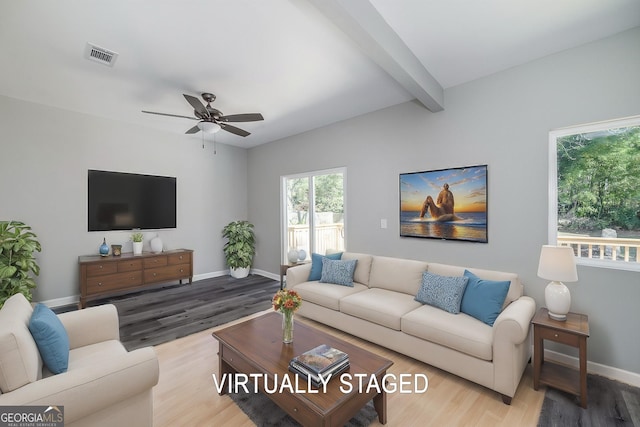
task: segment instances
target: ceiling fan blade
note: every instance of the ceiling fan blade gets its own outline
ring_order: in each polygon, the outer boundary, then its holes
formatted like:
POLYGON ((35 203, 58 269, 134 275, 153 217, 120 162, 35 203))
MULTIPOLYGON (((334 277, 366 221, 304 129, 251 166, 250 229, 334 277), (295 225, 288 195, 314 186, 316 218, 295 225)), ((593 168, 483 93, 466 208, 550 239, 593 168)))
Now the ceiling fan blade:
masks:
POLYGON ((242 129, 238 128, 234 126, 223 123, 219 123, 222 129, 231 133, 235 134, 239 136, 245 137, 251 134, 248 132, 242 129))
POLYGON ((185 132, 185 134, 194 134, 200 131, 199 127, 196 125, 185 132))
POLYGON ((155 112, 142 110, 143 113, 159 115, 164 116, 176 117, 181 118, 185 118, 193 120, 199 120, 195 117, 192 117, 180 115, 164 113, 155 112))
POLYGON ((189 95, 183 94, 183 95, 189 104, 193 107, 195 111, 202 115, 204 117, 210 117, 209 111, 208 111, 198 98, 189 95))
POLYGON ((220 117, 220 120, 226 122, 244 122, 259 121, 264 120, 262 114, 258 113, 246 113, 244 114, 238 114, 223 116, 220 117))

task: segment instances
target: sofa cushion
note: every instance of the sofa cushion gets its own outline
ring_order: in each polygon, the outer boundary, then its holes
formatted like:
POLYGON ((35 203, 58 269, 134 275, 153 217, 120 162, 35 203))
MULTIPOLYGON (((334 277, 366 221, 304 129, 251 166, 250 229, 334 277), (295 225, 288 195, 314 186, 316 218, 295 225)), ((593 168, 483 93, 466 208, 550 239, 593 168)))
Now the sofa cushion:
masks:
POLYGON ((21 294, 16 294, 6 300, 0 312, 0 390, 4 393, 12 391, 25 385, 36 381, 40 378, 42 370, 42 361, 35 342, 28 329, 28 324, 33 310, 28 300, 21 294))
POLYGON ((388 257, 375 256, 372 263, 369 284, 370 288, 378 288, 405 293, 413 297, 417 294, 422 282, 422 273, 427 270, 428 265, 426 262, 388 257))
POLYGON ((465 269, 464 275, 470 279, 466 289, 462 300, 461 311, 474 317, 492 327, 500 312, 510 285, 510 281, 493 281, 482 279, 465 269))
POLYGON ((400 331, 401 323, 401 317, 405 314, 421 306, 422 304, 414 300, 414 296, 378 288, 373 288, 344 297, 340 301, 340 312, 347 314, 400 331))
POLYGON ((35 341, 44 363, 49 370, 55 374, 66 372, 68 367, 69 353, 69 339, 66 330, 54 312, 44 304, 37 304, 34 309, 29 324, 29 329, 35 341))
POLYGON ((341 259, 344 260, 357 260, 356 268, 354 272, 354 281, 366 285, 364 286, 369 286, 370 275, 372 262, 373 258, 371 255, 359 253, 347 252, 343 252, 341 259))
POLYGON ((332 260, 326 257, 322 259, 323 265, 320 282, 324 283, 328 283, 345 286, 353 287, 353 278, 357 260, 332 260))
POLYGON ((415 298, 416 301, 442 309, 453 314, 459 314, 461 302, 468 281, 468 277, 442 276, 427 272, 423 272, 423 277, 422 284, 415 298))
POLYGON ((437 274, 448 276, 463 276, 465 269, 483 279, 501 281, 510 281, 509 290, 502 306, 502 311, 508 305, 519 298, 523 295, 523 286, 517 274, 505 272, 462 267, 444 264, 433 263, 429 263, 428 271, 437 274))
POLYGON ((311 256, 312 260, 311 270, 310 271, 308 281, 316 281, 321 279, 321 275, 323 266, 322 258, 326 258, 334 260, 338 260, 341 259, 342 253, 340 252, 329 254, 324 256, 320 254, 314 253, 313 252, 311 256))
POLYGON ((354 282, 352 287, 340 286, 336 286, 332 284, 314 282, 303 282, 293 287, 303 300, 303 304, 307 301, 336 311, 340 311, 340 300, 344 297, 355 293, 364 291, 368 289, 365 285, 354 282))
POLYGON ((401 328, 402 332, 455 350, 488 361, 492 360, 493 328, 463 313, 453 314, 428 305, 424 305, 419 308, 408 313, 402 317, 401 328))

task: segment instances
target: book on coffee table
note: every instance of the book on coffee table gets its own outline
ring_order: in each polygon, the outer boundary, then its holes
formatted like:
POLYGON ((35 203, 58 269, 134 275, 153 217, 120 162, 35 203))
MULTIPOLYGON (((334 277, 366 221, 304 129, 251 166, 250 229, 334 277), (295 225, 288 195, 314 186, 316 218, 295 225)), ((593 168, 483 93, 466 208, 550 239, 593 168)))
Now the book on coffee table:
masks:
POLYGON ((349 369, 350 365, 348 359, 335 366, 331 369, 321 374, 314 374, 295 362, 291 361, 289 365, 289 370, 294 373, 301 376, 315 387, 320 387, 329 380, 338 377, 342 373, 349 369))
POLYGON ((342 351, 323 344, 312 349, 300 355, 295 357, 291 360, 290 364, 296 364, 304 368, 315 375, 324 374, 347 361, 348 363, 348 354, 342 351))

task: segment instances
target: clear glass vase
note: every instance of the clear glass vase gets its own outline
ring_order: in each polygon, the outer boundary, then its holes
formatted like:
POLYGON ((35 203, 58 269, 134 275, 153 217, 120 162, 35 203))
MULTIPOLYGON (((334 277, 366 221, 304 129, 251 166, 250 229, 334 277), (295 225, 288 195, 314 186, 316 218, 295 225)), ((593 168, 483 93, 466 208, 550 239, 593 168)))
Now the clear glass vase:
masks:
POLYGON ((282 312, 282 321, 283 339, 283 343, 287 344, 293 342, 294 319, 293 318, 295 313, 291 310, 286 310, 282 312))

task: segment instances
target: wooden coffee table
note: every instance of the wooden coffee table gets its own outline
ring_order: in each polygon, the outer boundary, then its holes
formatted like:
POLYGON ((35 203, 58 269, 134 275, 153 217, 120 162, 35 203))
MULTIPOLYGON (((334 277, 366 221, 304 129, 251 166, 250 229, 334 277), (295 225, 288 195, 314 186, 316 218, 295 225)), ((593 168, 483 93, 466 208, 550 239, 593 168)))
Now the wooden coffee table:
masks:
MULTIPOLYGON (((274 382, 279 383, 285 374, 293 381, 296 375, 287 370, 289 361, 294 357, 319 345, 326 344, 348 353, 350 361, 349 376, 331 379, 326 387, 326 393, 320 388, 318 393, 298 392, 309 389, 305 378, 299 380, 300 386, 292 392, 285 388, 282 392, 265 393, 269 398, 299 423, 305 426, 342 426, 356 414, 372 399, 381 424, 387 424, 386 395, 382 386, 383 377, 393 362, 300 322, 295 322, 293 344, 282 344, 282 317, 279 313, 273 312, 217 331, 212 334, 219 342, 219 382, 225 373, 260 374, 259 378, 266 378, 268 388, 273 390, 274 382), (366 387, 374 375, 380 387, 366 387), (363 380, 355 374, 366 374, 363 386, 359 385, 363 380)), ((262 382, 258 380, 259 390, 264 391, 262 382)), ((220 394, 225 394, 228 389, 225 387, 220 394)))

